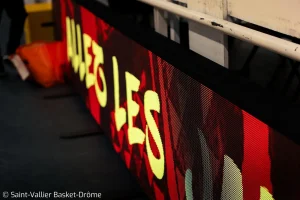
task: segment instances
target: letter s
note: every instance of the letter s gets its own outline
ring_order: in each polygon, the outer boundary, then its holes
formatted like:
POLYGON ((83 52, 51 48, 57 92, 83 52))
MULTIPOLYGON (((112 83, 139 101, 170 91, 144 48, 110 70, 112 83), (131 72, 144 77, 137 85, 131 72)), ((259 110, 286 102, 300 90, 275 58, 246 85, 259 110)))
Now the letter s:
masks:
POLYGON ((144 99, 144 103, 145 117, 147 122, 146 131, 145 130, 146 136, 146 148, 149 160, 150 166, 154 174, 158 179, 162 179, 164 175, 165 160, 164 159, 164 151, 162 142, 158 128, 154 119, 151 113, 151 109, 159 113, 160 111, 160 103, 158 95, 156 92, 149 90, 145 93, 144 99), (150 132, 151 130, 152 135, 159 152, 160 158, 156 158, 154 155, 150 145, 149 136, 148 125, 149 127, 150 132))

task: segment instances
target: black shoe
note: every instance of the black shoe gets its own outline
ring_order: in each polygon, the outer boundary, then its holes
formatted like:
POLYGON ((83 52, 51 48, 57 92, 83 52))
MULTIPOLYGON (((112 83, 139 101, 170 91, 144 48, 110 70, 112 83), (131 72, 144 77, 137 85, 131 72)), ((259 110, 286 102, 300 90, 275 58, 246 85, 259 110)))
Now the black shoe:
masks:
POLYGON ((7 55, 3 56, 3 61, 7 66, 12 67, 13 65, 12 61, 11 60, 12 56, 8 56, 7 55))
POLYGON ((9 59, 11 58, 7 55, 4 55, 3 58, 4 61, 9 59))

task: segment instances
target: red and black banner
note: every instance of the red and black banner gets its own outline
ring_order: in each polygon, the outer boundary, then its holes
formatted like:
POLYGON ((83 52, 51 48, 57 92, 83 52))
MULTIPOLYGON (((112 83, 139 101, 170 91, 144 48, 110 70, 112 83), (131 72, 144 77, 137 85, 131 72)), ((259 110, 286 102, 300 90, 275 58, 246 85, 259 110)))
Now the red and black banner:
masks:
POLYGON ((66 58, 65 71, 72 82, 85 99, 87 107, 101 128, 110 138, 115 151, 122 157, 127 167, 138 180, 144 190, 151 199, 191 200, 196 199, 243 199, 247 200, 300 199, 300 143, 294 139, 291 127, 285 124, 295 123, 284 118, 291 108, 282 106, 282 110, 271 110, 279 106, 278 102, 266 97, 267 93, 257 86, 237 77, 216 64, 187 50, 155 33, 135 27, 126 19, 96 1, 54 0, 58 23, 57 29, 65 46, 66 58), (268 108, 272 114, 265 114, 268 108), (282 113, 278 117, 269 117, 282 113), (282 117, 282 122, 277 120, 282 117))

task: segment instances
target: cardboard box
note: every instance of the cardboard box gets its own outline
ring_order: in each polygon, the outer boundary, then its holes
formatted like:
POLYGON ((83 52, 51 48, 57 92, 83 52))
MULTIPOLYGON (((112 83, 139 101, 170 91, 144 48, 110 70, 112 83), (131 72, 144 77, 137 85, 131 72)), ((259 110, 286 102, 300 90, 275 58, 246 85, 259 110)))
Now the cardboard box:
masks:
POLYGON ((25 6, 28 16, 25 23, 25 43, 28 44, 38 41, 54 41, 54 33, 53 20, 52 5, 51 1, 50 3, 44 2, 46 3, 27 3, 25 6))

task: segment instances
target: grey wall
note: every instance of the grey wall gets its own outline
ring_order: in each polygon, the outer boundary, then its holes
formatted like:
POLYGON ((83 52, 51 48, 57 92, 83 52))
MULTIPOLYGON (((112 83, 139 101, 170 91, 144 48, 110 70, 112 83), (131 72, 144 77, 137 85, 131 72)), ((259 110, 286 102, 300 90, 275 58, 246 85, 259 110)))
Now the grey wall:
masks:
POLYGON ((108 0, 97 0, 99 1, 105 5, 109 6, 108 5, 108 0))
POLYGON ((25 3, 28 4, 40 2, 50 2, 53 0, 24 0, 25 3))

